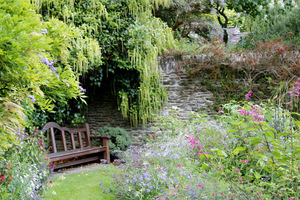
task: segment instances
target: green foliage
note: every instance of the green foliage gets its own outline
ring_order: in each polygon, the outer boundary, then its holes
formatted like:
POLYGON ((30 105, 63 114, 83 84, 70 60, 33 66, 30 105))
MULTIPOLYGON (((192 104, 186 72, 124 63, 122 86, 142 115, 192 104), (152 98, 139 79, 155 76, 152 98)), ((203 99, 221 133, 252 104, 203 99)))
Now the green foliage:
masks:
MULTIPOLYGON (((114 94, 118 96, 119 107, 124 117, 130 116, 130 120, 133 126, 139 123, 146 123, 151 119, 152 113, 158 111, 166 97, 165 92, 160 82, 160 75, 157 68, 157 58, 159 53, 168 48, 174 46, 174 39, 171 31, 161 20, 154 18, 151 12, 154 8, 160 5, 166 6, 170 4, 169 0, 142 1, 129 0, 131 1, 120 0, 111 2, 106 0, 99 1, 93 0, 89 0, 84 2, 78 1, 34 0, 38 10, 46 20, 54 17, 62 20, 71 27, 77 27, 83 34, 85 39, 97 40, 98 44, 102 49, 102 57, 103 64, 95 62, 84 62, 93 58, 87 57, 83 60, 83 65, 90 70, 87 75, 89 79, 86 86, 88 90, 95 86, 100 87, 105 74, 112 82, 114 94)), ((85 55, 84 53, 78 53, 77 48, 86 46, 81 44, 72 44, 71 59, 75 59, 78 62, 76 55, 80 54, 85 55)), ((90 51, 86 51, 88 56, 90 51)))
POLYGON ((226 3, 228 8, 230 9, 234 9, 236 12, 241 13, 245 12, 245 13, 250 15, 253 19, 254 18, 260 13, 260 7, 262 6, 266 6, 269 2, 269 0, 227 0, 226 3))
POLYGON ((282 38, 283 41, 287 41, 291 43, 291 44, 300 45, 299 41, 300 35, 300 26, 299 28, 300 21, 299 2, 295 3, 291 3, 290 1, 285 1, 283 5, 276 3, 272 5, 264 6, 257 17, 255 19, 252 24, 251 33, 246 36, 241 45, 245 48, 253 48, 255 45, 255 41, 259 41, 266 42, 270 39, 275 39, 282 38))
POLYGON ((7 151, 5 153, 0 161, 0 173, 1 177, 0 188, 0 199, 40 199, 45 188, 45 182, 47 181, 49 174, 49 161, 46 155, 46 151, 44 145, 44 140, 43 136, 38 133, 34 131, 30 134, 28 134, 22 131, 18 131, 17 135, 18 145, 14 145, 7 151))
POLYGON ((262 197, 269 198, 280 198, 280 192, 285 197, 299 198, 299 156, 299 123, 292 118, 290 113, 278 107, 274 107, 271 105, 263 105, 261 106, 246 102, 239 105, 234 102, 223 106, 223 110, 226 114, 221 116, 220 122, 224 123, 224 127, 232 133, 232 137, 236 138, 234 143, 230 145, 230 150, 225 150, 214 148, 214 153, 210 159, 218 163, 217 166, 224 166, 218 175, 233 183, 233 188, 236 184, 251 182, 252 187, 248 186, 244 187, 240 185, 239 188, 247 193, 250 190, 256 190, 263 194, 262 197), (238 169, 234 173, 232 169, 238 169))
MULTIPOLYGON (((125 129, 106 126, 102 128, 94 135, 101 136, 111 136, 110 142, 109 143, 111 152, 112 151, 118 150, 125 151, 132 143, 131 139, 130 137, 125 129)), ((99 143, 95 143, 95 145, 102 145, 99 143)))
POLYGON ((76 33, 61 22, 57 20, 52 20, 48 22, 42 23, 38 15, 34 12, 29 0, 10 0, 8 1, 1 1, 0 12, 0 27, 1 31, 0 48, 0 116, 1 120, 0 133, 1 141, 0 152, 1 154, 10 147, 15 138, 14 133, 17 127, 30 124, 25 117, 29 115, 34 109, 34 105, 45 111, 51 111, 55 105, 56 100, 65 102, 69 99, 83 96, 79 89, 79 84, 67 61, 69 45, 68 44, 70 38, 75 37, 76 33))

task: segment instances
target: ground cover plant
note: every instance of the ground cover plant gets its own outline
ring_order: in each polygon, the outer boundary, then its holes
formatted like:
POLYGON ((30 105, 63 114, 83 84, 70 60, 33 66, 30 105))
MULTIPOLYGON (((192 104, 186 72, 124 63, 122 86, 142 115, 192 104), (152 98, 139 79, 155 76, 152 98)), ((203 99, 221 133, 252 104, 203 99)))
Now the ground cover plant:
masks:
MULTIPOLYGON (((219 117, 214 120, 197 115, 185 122, 181 121, 174 115, 160 118, 160 125, 161 135, 151 134, 148 142, 142 147, 131 148, 123 154, 123 160, 126 164, 121 167, 121 172, 115 176, 115 185, 109 189, 115 192, 118 199, 254 199, 300 199, 300 187, 299 183, 300 175, 300 163, 299 127, 300 123, 291 116, 292 113, 275 104, 256 104, 249 101, 253 93, 250 91, 244 95, 247 101, 226 103, 218 112, 219 117), (171 123, 174 128, 169 128, 171 123)), ((299 85, 300 79, 294 85, 299 85)))
POLYGON ((107 187, 111 184, 113 180, 111 174, 119 170, 115 166, 111 165, 102 165, 99 169, 91 170, 86 171, 72 174, 59 175, 52 180, 48 182, 47 187, 49 188, 45 194, 45 199, 50 200, 56 200, 67 199, 80 200, 84 199, 91 200, 96 199, 115 200, 114 194, 105 192, 101 187, 107 187), (98 185, 101 180, 101 186, 98 185))

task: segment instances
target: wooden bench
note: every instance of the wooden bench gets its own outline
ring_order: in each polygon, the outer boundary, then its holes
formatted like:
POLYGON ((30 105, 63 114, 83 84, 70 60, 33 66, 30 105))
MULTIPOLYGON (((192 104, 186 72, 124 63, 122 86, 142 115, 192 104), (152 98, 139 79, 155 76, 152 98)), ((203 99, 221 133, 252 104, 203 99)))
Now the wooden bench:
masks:
POLYGON ((49 138, 51 142, 52 146, 48 155, 51 162, 61 161, 67 159, 78 158, 77 160, 54 165, 54 169, 56 169, 70 166, 83 163, 98 160, 99 162, 101 158, 103 158, 110 164, 109 140, 111 136, 91 136, 89 126, 86 122, 83 128, 77 129, 71 129, 64 127, 60 127, 57 123, 53 122, 49 122, 42 128, 41 132, 45 133, 49 133, 49 138), (61 138, 63 151, 57 151, 56 141, 55 136, 59 133, 61 138), (103 146, 99 147, 92 147, 91 140, 95 140, 93 139, 98 139, 103 140, 103 146), (70 149, 67 148, 66 134, 70 136, 70 141, 69 146, 71 145, 70 149), (77 136, 78 144, 75 143, 74 135, 77 136), (81 158, 79 157, 85 156, 85 158, 81 158), (84 135, 84 141, 82 140, 84 135), (80 148, 76 148, 77 145, 80 148), (103 157, 101 155, 103 151, 103 157))

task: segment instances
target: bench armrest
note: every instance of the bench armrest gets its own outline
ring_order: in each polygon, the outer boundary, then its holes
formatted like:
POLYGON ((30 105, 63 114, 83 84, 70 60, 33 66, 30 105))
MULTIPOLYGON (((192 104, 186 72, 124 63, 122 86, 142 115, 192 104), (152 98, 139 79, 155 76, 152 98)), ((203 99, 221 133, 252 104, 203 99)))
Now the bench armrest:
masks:
POLYGON ((92 140, 97 139, 106 139, 108 140, 112 137, 110 136, 90 136, 91 141, 92 140))
POLYGON ((112 136, 90 136, 90 140, 97 139, 102 139, 103 141, 103 146, 107 147, 106 148, 106 152, 104 152, 104 159, 107 160, 107 163, 110 163, 110 158, 109 145, 109 141, 111 137, 112 136))

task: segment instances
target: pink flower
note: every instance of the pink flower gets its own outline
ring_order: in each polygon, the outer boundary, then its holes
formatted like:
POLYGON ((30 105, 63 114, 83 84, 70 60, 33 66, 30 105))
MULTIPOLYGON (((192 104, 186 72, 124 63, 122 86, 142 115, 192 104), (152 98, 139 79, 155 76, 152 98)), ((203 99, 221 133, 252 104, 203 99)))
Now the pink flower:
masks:
POLYGON ((261 194, 258 190, 257 194, 260 195, 261 194))
POLYGON ((294 200, 291 198, 289 198, 289 200, 294 200))
POLYGON ((219 108, 217 114, 222 114, 222 110, 223 109, 219 108))
POLYGON ((260 198, 260 200, 263 200, 263 198, 260 198))
POLYGON ((172 193, 172 195, 176 195, 176 193, 172 193))
POLYGON ((280 190, 279 192, 280 196, 282 193, 280 190))
POLYGON ((238 172, 239 174, 240 171, 237 167, 236 172, 238 172))
POLYGON ((249 97, 252 96, 252 91, 249 91, 245 96, 246 101, 247 100, 248 100, 252 99, 249 97))
POLYGON ((214 192, 213 196, 217 196, 214 192))
POLYGON ((232 197, 230 196, 232 195, 228 195, 228 198, 232 197))
POLYGON ((164 170, 163 166, 161 169, 164 170))
POLYGON ((239 180, 242 180, 242 177, 240 175, 239 180))
POLYGON ((188 189, 190 189, 190 187, 188 186, 185 187, 188 189))
POLYGON ((236 197, 233 193, 232 197, 235 198, 236 197))
POLYGON ((220 193, 224 195, 224 192, 220 193))
POLYGON ((249 161, 245 159, 244 163, 245 161, 245 163, 249 163, 249 161))
POLYGON ((179 162, 178 167, 181 167, 181 164, 179 162))
POLYGON ((202 188, 204 187, 200 184, 197 186, 202 188))
POLYGON ((288 175, 287 178, 290 178, 288 175))
POLYGON ((287 102, 287 105, 291 104, 293 102, 287 102))
POLYGON ((241 160, 239 161, 243 163, 245 161, 241 160))

